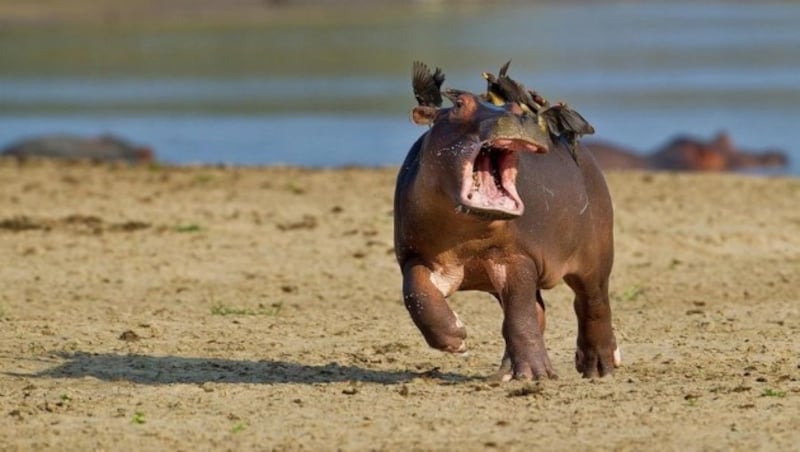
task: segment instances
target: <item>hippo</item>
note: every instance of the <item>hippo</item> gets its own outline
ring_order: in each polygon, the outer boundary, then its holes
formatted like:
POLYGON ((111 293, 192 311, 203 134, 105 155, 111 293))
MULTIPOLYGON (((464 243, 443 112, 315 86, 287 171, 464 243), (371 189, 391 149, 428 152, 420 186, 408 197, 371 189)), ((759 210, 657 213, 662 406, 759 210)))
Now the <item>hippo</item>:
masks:
POLYGON ((653 153, 645 155, 617 145, 605 142, 586 142, 585 145, 595 157, 604 170, 615 169, 636 169, 678 171, 730 171, 763 168, 780 168, 788 165, 788 158, 785 153, 777 150, 769 150, 758 152, 736 149, 727 133, 719 132, 714 139, 708 141, 685 135, 677 136, 653 153))
POLYGON ((613 262, 613 214, 611 198, 604 177, 591 154, 580 149, 573 153, 571 138, 553 132, 537 112, 524 110, 516 101, 494 106, 485 95, 450 89, 441 91, 453 104, 442 108, 440 90, 444 77, 437 68, 436 78, 424 64, 415 62, 412 81, 418 104, 411 111, 412 122, 430 127, 412 145, 397 175, 394 203, 394 237, 396 257, 402 273, 402 290, 405 307, 430 347, 459 355, 467 352, 466 327, 445 300, 456 291, 474 290, 490 293, 498 302, 503 312, 502 333, 506 347, 497 372, 490 377, 497 380, 557 378, 544 344, 545 304, 542 293, 564 280, 574 293, 574 308, 578 323, 575 367, 585 378, 612 374, 621 361, 613 329, 609 295, 609 279, 613 262))
POLYGON ((114 136, 106 135, 88 138, 63 134, 54 134, 28 139, 12 144, 2 151, 3 156, 12 156, 22 159, 33 157, 55 158, 69 160, 88 160, 98 162, 125 162, 133 164, 154 162, 154 153, 150 148, 136 146, 114 136))

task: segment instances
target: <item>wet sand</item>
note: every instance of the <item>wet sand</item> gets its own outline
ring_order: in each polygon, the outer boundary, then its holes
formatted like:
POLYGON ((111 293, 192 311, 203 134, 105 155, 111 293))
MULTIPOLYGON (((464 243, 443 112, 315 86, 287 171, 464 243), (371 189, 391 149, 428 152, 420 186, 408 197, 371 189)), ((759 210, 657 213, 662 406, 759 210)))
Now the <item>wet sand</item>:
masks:
POLYGON ((800 442, 800 299, 800 180, 736 175, 612 173, 608 178, 616 208, 616 262, 611 284, 615 326, 624 361, 613 378, 584 381, 573 369, 576 328, 570 293, 563 285, 544 294, 548 307, 547 343, 559 380, 497 384, 484 380, 498 365, 502 350, 500 310, 488 294, 460 293, 451 300, 468 327, 470 352, 466 358, 442 354, 427 347, 402 306, 399 273, 392 252, 392 197, 395 169, 312 170, 292 168, 146 168, 2 161, 0 165, 0 396, 0 450, 335 450, 519 450, 539 447, 548 450, 711 450, 790 449, 800 442))

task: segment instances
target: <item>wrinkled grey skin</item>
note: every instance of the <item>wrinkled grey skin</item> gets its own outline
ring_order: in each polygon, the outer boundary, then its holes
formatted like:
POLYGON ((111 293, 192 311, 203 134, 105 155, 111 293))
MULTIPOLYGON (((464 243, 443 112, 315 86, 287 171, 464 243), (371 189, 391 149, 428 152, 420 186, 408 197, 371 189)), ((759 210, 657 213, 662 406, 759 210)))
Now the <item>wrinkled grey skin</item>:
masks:
POLYGON ((576 369, 586 377, 610 375, 620 360, 611 324, 608 283, 613 261, 613 219, 611 199, 602 174, 591 155, 579 149, 575 162, 565 141, 554 141, 531 121, 520 118, 523 139, 511 140, 516 156, 516 189, 524 206, 522 210, 489 208, 477 211, 463 205, 464 182, 463 168, 481 142, 502 142, 504 129, 492 126, 521 116, 521 110, 513 104, 504 108, 491 107, 476 98, 461 103, 477 103, 472 113, 453 116, 451 107, 437 111, 430 130, 424 133, 411 148, 398 174, 395 196, 395 249, 403 277, 403 298, 410 315, 430 346, 447 352, 460 353, 467 351, 466 330, 445 299, 458 290, 477 290, 492 294, 504 312, 502 331, 506 347, 496 378, 501 380, 556 377, 544 344, 545 312, 541 290, 550 289, 563 279, 575 293, 574 307, 578 323, 576 369))
POLYGON ((133 145, 121 139, 111 136, 103 136, 88 138, 69 135, 49 135, 40 137, 24 140, 9 146, 2 151, 3 156, 12 156, 23 159, 32 157, 45 158, 52 158, 70 160, 87 160, 99 162, 112 162, 145 163, 152 162, 154 158, 153 151, 148 148, 133 145))

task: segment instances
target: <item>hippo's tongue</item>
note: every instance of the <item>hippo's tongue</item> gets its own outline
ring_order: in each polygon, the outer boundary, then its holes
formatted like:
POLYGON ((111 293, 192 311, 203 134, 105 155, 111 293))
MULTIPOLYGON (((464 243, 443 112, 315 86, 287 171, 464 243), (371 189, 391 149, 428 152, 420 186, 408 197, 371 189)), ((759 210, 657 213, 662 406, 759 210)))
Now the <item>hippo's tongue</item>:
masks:
POLYGON ((499 177, 499 170, 492 160, 492 156, 487 151, 481 151, 474 164, 473 171, 473 190, 476 190, 488 199, 496 198, 501 195, 500 191, 502 187, 501 181, 499 177))

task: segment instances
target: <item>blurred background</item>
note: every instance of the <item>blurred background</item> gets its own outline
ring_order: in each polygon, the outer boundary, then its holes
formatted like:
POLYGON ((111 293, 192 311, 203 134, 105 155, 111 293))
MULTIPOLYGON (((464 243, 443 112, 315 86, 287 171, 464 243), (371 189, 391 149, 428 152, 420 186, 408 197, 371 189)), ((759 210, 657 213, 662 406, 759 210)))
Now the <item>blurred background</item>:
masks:
POLYGON ((738 146, 755 149, 778 148, 790 154, 790 167, 782 172, 800 176, 800 150, 794 129, 800 117, 800 3, 773 1, 749 2, 544 2, 208 0, 87 0, 53 1, 0 0, 0 148, 27 137, 53 133, 92 135, 110 133, 153 148, 159 160, 171 163, 293 164, 317 166, 364 165, 398 165, 422 130, 407 119, 414 100, 410 85, 411 62, 418 59, 445 70, 447 86, 480 91, 485 85, 479 74, 512 59, 511 75, 552 100, 566 100, 595 126, 598 137, 647 153, 679 133, 708 139, 725 129, 738 146))

